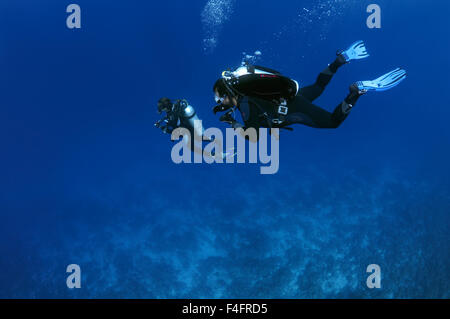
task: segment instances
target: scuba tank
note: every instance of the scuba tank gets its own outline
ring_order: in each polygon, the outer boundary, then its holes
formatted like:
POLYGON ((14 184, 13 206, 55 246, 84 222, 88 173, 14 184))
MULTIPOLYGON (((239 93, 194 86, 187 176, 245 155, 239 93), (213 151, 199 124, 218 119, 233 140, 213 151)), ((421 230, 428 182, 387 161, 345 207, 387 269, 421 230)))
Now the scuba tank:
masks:
MULTIPOLYGON (((284 76, 279 72, 265 67, 250 65, 245 65, 238 68, 234 71, 224 71, 222 74, 222 79, 227 91, 236 96, 257 98, 268 101, 273 104, 273 112, 265 112, 258 103, 254 102, 267 123, 268 127, 278 126, 279 128, 284 123, 289 111, 288 103, 295 98, 299 91, 300 87, 298 82, 294 80, 284 76)), ((214 112, 225 111, 229 108, 219 105, 214 108, 214 112)))
POLYGON ((288 101, 294 99, 300 89, 298 82, 294 80, 284 76, 279 72, 265 67, 250 65, 246 65, 238 68, 234 71, 225 71, 221 74, 224 81, 231 91, 233 91, 236 95, 254 97, 270 101, 280 101, 284 100, 288 101))
POLYGON ((195 122, 200 120, 196 113, 195 109, 185 100, 180 100, 175 103, 177 108, 180 121, 180 127, 184 127, 193 133, 197 134, 199 136, 203 136, 204 130, 203 126, 197 125, 201 122, 195 122))

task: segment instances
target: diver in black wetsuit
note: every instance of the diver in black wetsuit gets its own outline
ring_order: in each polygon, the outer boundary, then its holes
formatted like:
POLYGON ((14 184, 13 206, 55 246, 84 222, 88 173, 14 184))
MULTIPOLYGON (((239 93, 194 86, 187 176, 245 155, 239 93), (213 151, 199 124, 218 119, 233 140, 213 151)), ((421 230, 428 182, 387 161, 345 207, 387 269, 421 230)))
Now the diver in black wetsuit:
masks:
POLYGON ((338 52, 336 60, 320 73, 315 83, 309 86, 300 89, 296 81, 283 76, 279 72, 262 67, 247 65, 239 68, 233 72, 224 72, 221 79, 216 82, 213 89, 218 104, 214 109, 214 113, 221 112, 228 112, 219 120, 230 124, 234 128, 256 128, 262 127, 271 128, 284 128, 292 130, 289 126, 293 124, 301 124, 317 128, 338 128, 347 117, 359 98, 369 91, 382 91, 387 90, 397 85, 406 78, 406 71, 399 69, 392 71, 373 81, 361 81, 350 85, 350 92, 344 100, 331 112, 313 104, 316 99, 321 95, 339 68, 353 60, 363 59, 369 56, 362 41, 358 41, 345 51, 338 52), (236 107, 241 113, 244 121, 244 125, 236 121, 232 115, 236 107))
MULTIPOLYGON (((344 101, 337 106, 333 113, 331 113, 311 103, 321 95, 337 70, 342 64, 336 61, 321 73, 314 84, 299 90, 297 95, 290 97, 282 94, 281 90, 278 92, 272 90, 272 96, 267 100, 267 96, 249 95, 239 96, 228 93, 226 88, 222 79, 217 82, 214 87, 214 91, 216 95, 221 97, 226 96, 221 106, 235 105, 241 112, 245 125, 239 124, 232 116, 230 111, 221 117, 221 121, 226 122, 231 124, 233 128, 245 128, 252 127, 256 129, 260 127, 279 128, 284 128, 294 124, 302 124, 318 128, 337 128, 347 117, 352 107, 361 95, 351 92, 344 101)), ((273 86, 280 88, 285 80, 285 78, 280 76, 271 80, 273 86)), ((220 110, 216 106, 216 112, 220 110)))

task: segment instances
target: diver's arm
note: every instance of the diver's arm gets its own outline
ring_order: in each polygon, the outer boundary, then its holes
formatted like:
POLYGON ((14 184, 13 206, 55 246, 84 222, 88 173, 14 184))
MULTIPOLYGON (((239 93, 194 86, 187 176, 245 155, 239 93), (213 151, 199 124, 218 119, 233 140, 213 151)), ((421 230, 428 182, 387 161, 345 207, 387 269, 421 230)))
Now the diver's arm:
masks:
POLYGON ((154 124, 155 126, 155 127, 159 128, 162 132, 167 134, 171 134, 175 127, 172 125, 171 124, 168 118, 167 117, 158 121, 154 124))
POLYGON ((236 129, 239 128, 244 128, 245 126, 234 119, 232 115, 233 111, 230 111, 220 117, 220 121, 226 123, 230 124, 232 128, 236 129))
POLYGON ((245 139, 250 141, 253 142, 257 142, 259 137, 259 135, 258 128, 251 126, 248 127, 234 119, 231 115, 232 112, 228 112, 221 117, 219 121, 230 124, 233 129, 237 130, 239 135, 245 139), (256 132, 256 136, 250 136, 248 130, 248 128, 255 128, 256 132))
POLYGON ((164 132, 168 134, 172 134, 172 133, 178 126, 178 117, 174 116, 170 117, 168 117, 166 121, 165 120, 166 124, 163 129, 164 132))

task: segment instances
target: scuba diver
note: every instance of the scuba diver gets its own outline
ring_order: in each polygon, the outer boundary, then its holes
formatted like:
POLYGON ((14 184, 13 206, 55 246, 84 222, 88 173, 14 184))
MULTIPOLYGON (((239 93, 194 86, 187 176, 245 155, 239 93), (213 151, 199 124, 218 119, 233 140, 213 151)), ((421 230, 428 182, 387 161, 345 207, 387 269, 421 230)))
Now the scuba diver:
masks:
POLYGON ((348 116, 350 112, 360 97, 370 91, 384 91, 393 88, 406 78, 406 71, 398 68, 372 81, 360 81, 351 85, 349 94, 331 113, 313 103, 323 92, 339 68, 352 61, 370 57, 363 41, 357 41, 344 51, 338 51, 336 60, 320 73, 315 83, 300 89, 298 82, 282 75, 277 71, 263 67, 248 64, 240 67, 234 71, 224 71, 221 78, 217 80, 213 88, 217 105, 213 110, 215 114, 219 112, 226 112, 219 120, 229 124, 235 129, 259 128, 261 127, 294 130, 288 126, 295 124, 301 124, 316 128, 338 128, 348 116), (240 111, 244 124, 239 123, 233 116, 236 108, 240 111))
POLYGON ((173 101, 167 97, 163 97, 158 102, 158 113, 161 114, 165 112, 166 116, 155 123, 154 126, 160 129, 164 133, 171 135, 177 128, 184 128, 188 130, 191 136, 184 135, 183 142, 190 147, 191 151, 198 154, 202 154, 208 157, 214 157, 219 156, 224 159, 232 154, 228 152, 220 154, 214 152, 210 153, 205 153, 200 145, 196 145, 194 137, 197 136, 203 141, 211 142, 215 140, 204 136, 205 130, 201 124, 200 120, 196 113, 195 109, 184 99, 173 101))
POLYGON ((195 109, 185 100, 177 100, 173 103, 168 97, 162 97, 158 102, 158 113, 161 114, 165 111, 166 116, 155 123, 156 127, 161 129, 164 133, 168 134, 172 134, 175 129, 182 127, 188 129, 191 133, 193 137, 196 129, 199 136, 202 136, 204 131, 202 127, 197 127, 194 125, 194 121, 198 121, 200 120, 196 114, 195 109))
POLYGON ((158 113, 161 114, 165 111, 166 116, 155 123, 155 127, 160 128, 162 132, 170 135, 178 128, 186 128, 190 133, 190 137, 185 137, 185 143, 189 143, 190 147, 193 152, 198 151, 202 152, 202 149, 197 150, 193 138, 195 135, 203 137, 204 130, 202 126, 198 125, 200 120, 197 115, 195 109, 184 99, 173 101, 165 96, 158 101, 158 113))

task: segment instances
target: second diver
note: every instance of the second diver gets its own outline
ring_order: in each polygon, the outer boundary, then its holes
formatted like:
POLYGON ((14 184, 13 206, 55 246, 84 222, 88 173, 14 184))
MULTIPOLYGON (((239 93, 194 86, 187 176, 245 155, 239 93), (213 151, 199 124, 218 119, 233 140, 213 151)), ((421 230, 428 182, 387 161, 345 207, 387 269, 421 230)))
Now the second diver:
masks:
POLYGON ((213 88, 217 105, 214 109, 214 113, 221 112, 226 112, 221 118, 222 122, 228 123, 234 128, 283 128, 292 130, 289 126, 293 124, 301 124, 317 128, 338 128, 347 117, 361 96, 370 91, 383 91, 393 88, 406 78, 406 71, 398 68, 372 81, 360 81, 350 85, 350 91, 346 98, 335 108, 333 112, 329 112, 313 103, 324 91, 339 68, 353 60, 365 59, 369 56, 363 41, 357 41, 346 50, 338 52, 336 60, 320 73, 314 84, 301 88, 297 82, 282 75, 278 72, 264 67, 248 65, 242 66, 236 70, 223 72, 222 77, 215 84, 213 88), (240 111, 244 124, 240 123, 231 115, 236 108, 240 111))

